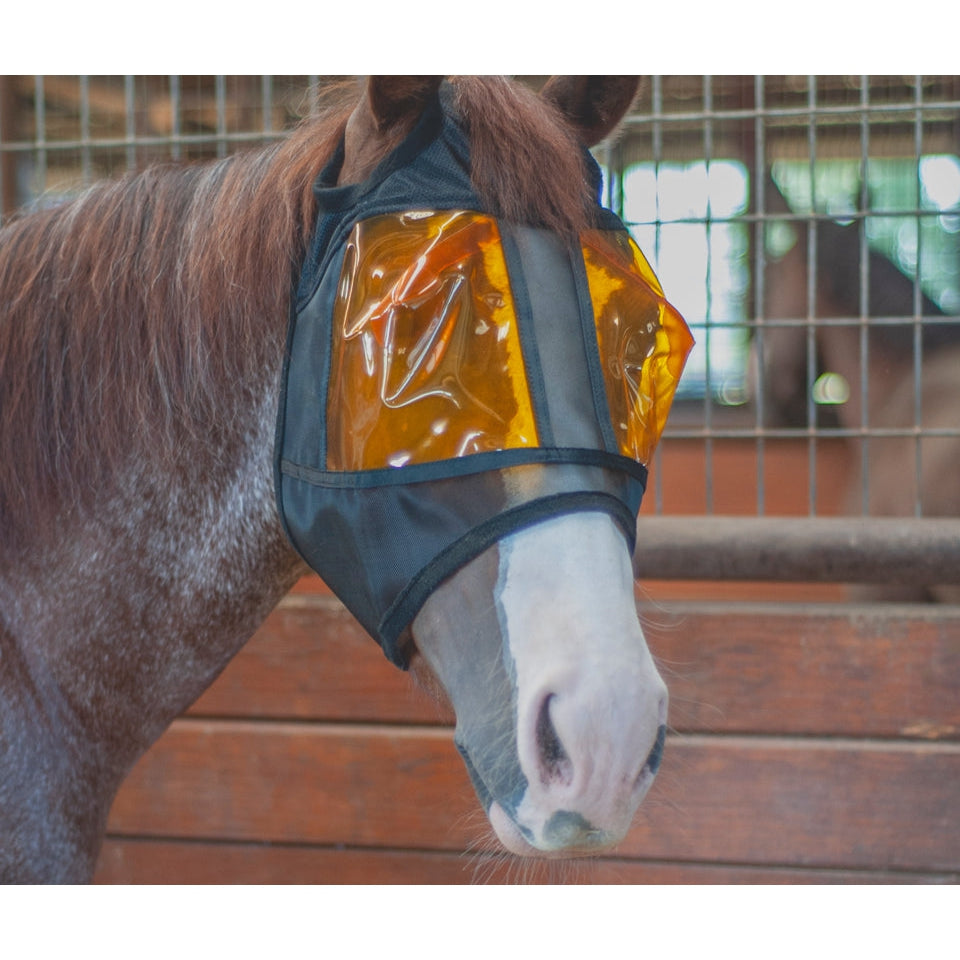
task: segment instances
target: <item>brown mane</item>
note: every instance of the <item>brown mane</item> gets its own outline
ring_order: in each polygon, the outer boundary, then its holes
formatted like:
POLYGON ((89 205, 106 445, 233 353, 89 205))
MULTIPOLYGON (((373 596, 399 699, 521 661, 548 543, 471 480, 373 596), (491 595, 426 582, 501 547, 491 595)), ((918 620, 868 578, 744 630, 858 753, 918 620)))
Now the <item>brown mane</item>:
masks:
POLYGON ((477 191, 506 220, 539 224, 560 233, 578 233, 587 226, 588 212, 595 200, 586 184, 580 145, 555 108, 529 89, 501 78, 463 77, 456 81, 460 109, 470 134, 472 163, 471 176, 477 191))
MULTIPOLYGON (((124 458, 176 460, 197 470, 200 453, 215 464, 245 427, 226 421, 225 393, 257 390, 279 371, 292 281, 302 261, 315 216, 311 184, 339 140, 358 93, 352 82, 331 94, 325 111, 279 143, 212 163, 158 166, 95 186, 65 205, 26 216, 0 230, 0 539, 9 549, 40 528, 46 502, 67 505, 104 486, 124 458)), ((459 106, 471 134, 476 189, 505 216, 569 231, 583 226, 588 202, 578 145, 553 108, 519 85, 495 78, 460 78, 455 81, 459 106)))

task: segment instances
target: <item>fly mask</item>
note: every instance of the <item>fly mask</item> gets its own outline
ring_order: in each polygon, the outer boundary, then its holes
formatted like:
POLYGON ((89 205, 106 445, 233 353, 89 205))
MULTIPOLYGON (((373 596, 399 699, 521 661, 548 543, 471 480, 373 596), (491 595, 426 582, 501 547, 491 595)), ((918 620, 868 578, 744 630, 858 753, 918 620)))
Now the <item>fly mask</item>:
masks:
MULTIPOLYGON (((577 237, 560 236, 535 225, 505 222, 488 212, 470 182, 469 141, 444 86, 403 142, 360 184, 336 186, 344 156, 342 144, 314 184, 319 217, 298 285, 289 328, 275 449, 276 496, 290 541, 398 666, 406 666, 408 627, 431 592, 446 578, 505 535, 552 516, 577 511, 605 511, 621 525, 631 549, 650 456, 662 430, 693 339, 684 321, 666 301, 656 277, 619 218, 597 203, 591 228, 577 237)), ((599 196, 601 171, 585 150, 586 173, 599 196)))

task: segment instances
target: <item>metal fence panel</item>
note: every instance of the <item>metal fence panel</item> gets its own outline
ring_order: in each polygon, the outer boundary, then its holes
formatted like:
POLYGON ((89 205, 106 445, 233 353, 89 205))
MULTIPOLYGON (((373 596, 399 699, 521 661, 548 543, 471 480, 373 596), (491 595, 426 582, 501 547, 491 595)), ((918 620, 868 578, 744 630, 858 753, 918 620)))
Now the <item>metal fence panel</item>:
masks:
MULTIPOLYGON (((960 84, 953 76, 650 77, 646 81, 620 136, 595 151, 605 171, 605 198, 627 221, 698 340, 653 468, 644 515, 708 515, 842 517, 960 517, 960 84), (695 492, 685 491, 696 471, 695 492)), ((18 208, 56 202, 96 180, 159 161, 213 158, 275 138, 316 109, 326 76, 0 77, 0 223, 18 208)), ((909 527, 921 539, 930 526, 909 527)))

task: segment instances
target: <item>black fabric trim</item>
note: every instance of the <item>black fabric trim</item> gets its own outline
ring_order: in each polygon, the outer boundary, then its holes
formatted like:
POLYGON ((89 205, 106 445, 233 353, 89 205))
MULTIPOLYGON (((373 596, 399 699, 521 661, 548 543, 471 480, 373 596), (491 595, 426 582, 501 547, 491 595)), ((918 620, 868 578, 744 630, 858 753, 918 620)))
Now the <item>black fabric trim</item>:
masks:
POLYGON ((622 455, 591 449, 559 448, 519 448, 477 454, 403 467, 347 472, 324 471, 283 458, 280 463, 280 471, 287 476, 321 487, 334 488, 366 488, 383 486, 412 484, 452 478, 528 464, 580 464, 611 469, 626 473, 642 483, 645 491, 647 479, 647 467, 622 455))
POLYGON ((277 418, 276 417, 273 456, 274 492, 282 527, 289 542, 294 545, 293 536, 289 528, 284 507, 282 488, 283 464, 282 454, 286 420, 288 374, 292 353, 292 345, 296 329, 297 311, 293 296, 291 297, 285 346, 282 362, 277 418))
POLYGON ((505 536, 553 516, 576 512, 601 511, 609 514, 623 527, 631 555, 635 550, 636 518, 626 504, 611 494, 596 492, 574 492, 557 494, 529 502, 499 514, 474 528, 439 554, 410 581, 384 614, 378 632, 385 655, 393 663, 403 669, 408 668, 409 660, 398 641, 433 591, 454 572, 505 536))
POLYGON ((578 249, 579 255, 572 257, 572 269, 580 307, 581 325, 587 367, 592 389, 594 407, 601 435, 607 451, 617 453, 619 449, 613 426, 601 364, 596 327, 596 320, 590 295, 589 286, 582 250, 578 249))
POLYGON ((330 190, 336 188, 345 157, 345 135, 342 135, 332 155, 322 169, 313 186, 313 195, 318 199, 318 190, 330 190))
POLYGON ((586 180, 593 192, 594 199, 598 207, 604 209, 602 201, 603 177, 602 169, 596 158, 588 148, 583 148, 583 162, 586 180))
POLYGON ((607 207, 600 205, 596 211, 597 229, 618 232, 629 231, 619 216, 607 207))
POLYGON ((537 347, 532 308, 521 257, 511 225, 497 219, 497 224, 517 314, 518 328, 527 381, 535 416, 540 446, 553 447, 555 443, 546 396, 546 390, 539 351, 537 347))
MULTIPOLYGON (((329 427, 327 413, 330 397, 330 383, 332 371, 333 344, 336 333, 333 319, 335 312, 335 305, 323 318, 315 316, 317 311, 323 306, 323 297, 316 305, 313 311, 309 311, 310 304, 305 307, 303 313, 323 334, 323 350, 313 368, 318 374, 316 389, 320 404, 318 463, 326 464, 327 458, 329 427)), ((344 262, 346 258, 346 246, 335 248, 333 257, 328 259, 327 269, 336 268, 337 285, 334 289, 334 296, 339 284, 344 262)), ((320 298, 321 289, 329 291, 329 287, 323 288, 323 278, 325 274, 321 274, 314 296, 320 298)))

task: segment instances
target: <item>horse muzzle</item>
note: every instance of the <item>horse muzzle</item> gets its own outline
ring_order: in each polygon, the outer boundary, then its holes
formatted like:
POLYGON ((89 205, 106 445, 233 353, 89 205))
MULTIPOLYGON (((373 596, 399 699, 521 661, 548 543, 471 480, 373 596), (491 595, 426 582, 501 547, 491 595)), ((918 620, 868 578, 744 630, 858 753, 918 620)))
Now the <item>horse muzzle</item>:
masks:
POLYGON ((518 803, 493 801, 488 808, 489 820, 501 843, 514 854, 539 857, 589 855, 616 846, 626 834, 638 808, 651 786, 662 759, 666 732, 667 690, 655 672, 624 683, 579 681, 561 692, 551 692, 536 698, 527 711, 520 707, 517 746, 520 771, 526 784, 518 803), (638 701, 647 705, 638 711, 638 701))

